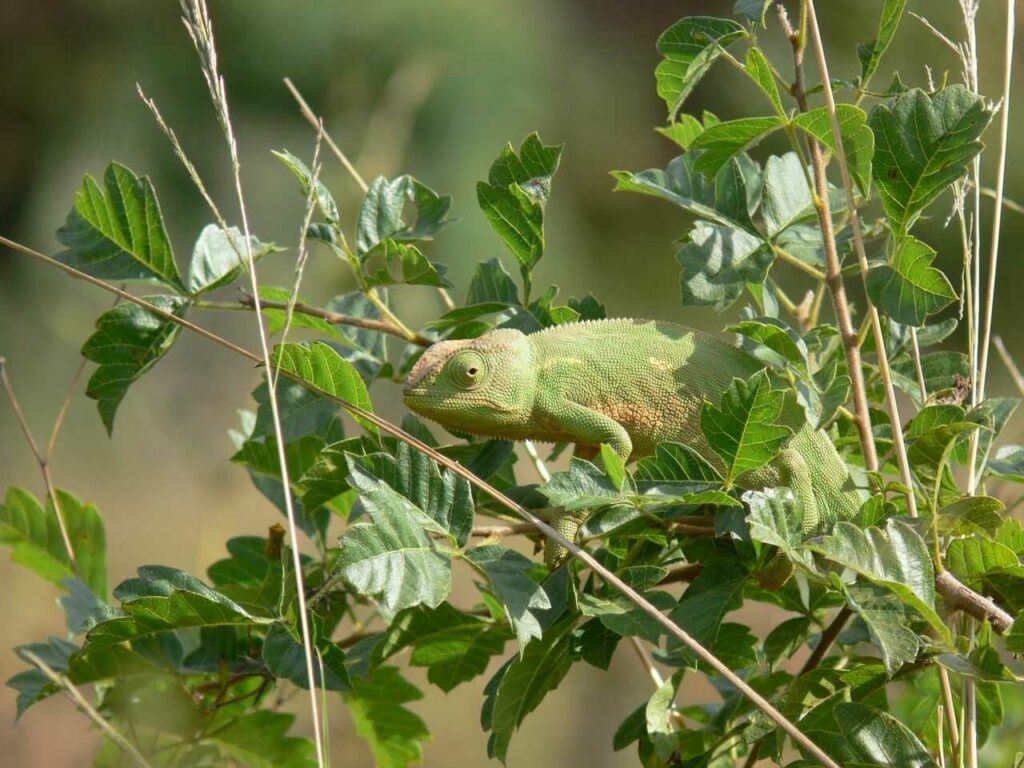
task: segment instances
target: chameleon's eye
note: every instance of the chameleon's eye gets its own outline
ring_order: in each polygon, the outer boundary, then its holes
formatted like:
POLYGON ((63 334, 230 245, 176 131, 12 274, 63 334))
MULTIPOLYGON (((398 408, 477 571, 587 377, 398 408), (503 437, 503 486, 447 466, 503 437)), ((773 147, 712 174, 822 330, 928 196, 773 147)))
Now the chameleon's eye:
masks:
POLYGON ((482 381, 486 372, 486 364, 482 356, 474 351, 469 350, 458 353, 450 360, 447 367, 452 381, 458 386, 471 389, 482 381))

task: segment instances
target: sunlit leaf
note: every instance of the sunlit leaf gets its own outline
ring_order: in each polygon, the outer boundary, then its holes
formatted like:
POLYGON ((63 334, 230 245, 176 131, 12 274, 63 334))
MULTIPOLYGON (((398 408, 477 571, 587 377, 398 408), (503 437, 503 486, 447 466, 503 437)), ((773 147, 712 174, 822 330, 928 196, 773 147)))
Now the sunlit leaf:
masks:
POLYGON ((657 42, 657 49, 663 58, 656 68, 657 93, 666 102, 670 122, 672 122, 687 97, 725 48, 738 40, 748 37, 746 30, 736 22, 726 19, 692 16, 681 19, 660 35, 657 42))
POLYGON ((890 242, 887 263, 875 266, 868 273, 866 283, 868 292, 880 311, 897 321, 909 325, 922 326, 929 315, 938 312, 956 299, 957 295, 942 271, 931 265, 936 255, 934 250, 924 243, 912 237, 902 237, 890 242))

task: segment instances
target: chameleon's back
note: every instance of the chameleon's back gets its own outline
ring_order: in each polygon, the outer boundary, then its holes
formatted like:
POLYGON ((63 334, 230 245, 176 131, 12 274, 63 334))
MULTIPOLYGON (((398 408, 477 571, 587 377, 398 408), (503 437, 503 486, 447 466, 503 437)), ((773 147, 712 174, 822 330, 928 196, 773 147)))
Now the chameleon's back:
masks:
POLYGON ((539 387, 558 391, 580 405, 603 413, 623 426, 633 439, 633 458, 652 453, 658 442, 675 441, 689 444, 705 453, 706 446, 699 424, 702 404, 708 400, 716 401, 735 378, 747 378, 764 366, 746 353, 713 336, 678 324, 647 320, 613 319, 556 326, 529 336, 540 371, 539 387))
MULTIPOLYGON (((644 320, 617 319, 560 325, 528 336, 533 348, 541 389, 556 391, 576 403, 602 413, 622 425, 634 443, 631 459, 650 454, 659 442, 674 441, 688 445, 713 462, 717 462, 700 429, 700 413, 705 401, 717 402, 734 378, 746 379, 765 366, 752 356, 712 335, 672 323, 644 320)), ((763 487, 777 483, 792 485, 801 498, 818 500, 816 513, 808 515, 807 528, 815 528, 819 522, 853 515, 861 500, 846 468, 828 437, 807 427, 795 398, 788 398, 781 420, 797 430, 790 443, 790 457, 805 464, 804 471, 779 479, 773 467, 766 468, 750 487, 763 487)))

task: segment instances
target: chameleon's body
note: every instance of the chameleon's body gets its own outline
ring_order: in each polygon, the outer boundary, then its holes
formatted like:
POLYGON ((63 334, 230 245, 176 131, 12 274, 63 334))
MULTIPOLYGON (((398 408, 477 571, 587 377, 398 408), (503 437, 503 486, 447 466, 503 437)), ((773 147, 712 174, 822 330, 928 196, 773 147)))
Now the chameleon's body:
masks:
MULTIPOLYGON (((565 324, 527 335, 515 330, 497 330, 476 339, 440 342, 428 348, 406 381, 405 402, 413 410, 459 432, 508 439, 574 443, 585 456, 605 442, 626 460, 651 454, 659 442, 672 441, 688 445, 713 464, 722 465, 705 440, 699 423, 704 402, 717 403, 734 378, 746 379, 764 367, 757 359, 713 336, 680 325, 652 321, 619 319, 565 324)), ((789 397, 780 422, 791 425, 796 432, 779 457, 761 469, 740 476, 736 484, 747 489, 788 485, 804 504, 804 532, 812 533, 833 520, 854 514, 860 498, 846 468, 827 436, 805 425, 799 405, 789 397)), ((580 522, 565 520, 561 532, 574 535, 580 522)))

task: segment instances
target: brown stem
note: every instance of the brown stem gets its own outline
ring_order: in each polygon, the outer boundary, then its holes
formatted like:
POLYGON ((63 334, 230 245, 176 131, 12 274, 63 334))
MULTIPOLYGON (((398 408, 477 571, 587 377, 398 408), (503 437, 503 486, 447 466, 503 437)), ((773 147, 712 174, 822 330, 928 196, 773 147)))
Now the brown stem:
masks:
MULTIPOLYGON (((819 143, 814 137, 808 137, 810 147, 815 189, 811 191, 823 238, 826 266, 825 281, 829 288, 846 357, 852 389, 857 427, 867 469, 874 472, 878 467, 878 460, 872 432, 857 333, 852 323, 838 256, 829 201, 829 194, 825 160, 819 143)), ((808 112, 803 70, 806 35, 802 29, 798 32, 793 30, 780 3, 780 20, 793 48, 794 68, 794 80, 792 91, 801 112, 808 112)))
POLYGON ((668 573, 659 583, 659 585, 688 582, 692 581, 700 574, 704 566, 700 563, 688 563, 672 569, 668 573))
POLYGON ((517 523, 519 524, 499 525, 490 525, 474 526, 472 530, 472 536, 479 537, 501 537, 533 533, 536 533, 536 528, 532 525, 528 523, 517 523))
POLYGON ((990 599, 972 590, 961 582, 946 569, 936 574, 936 589, 951 609, 958 609, 978 620, 987 620, 998 633, 1005 634, 1011 627, 1014 621, 1012 616, 997 605, 990 599))
POLYGON ((798 677, 818 667, 829 649, 835 641, 847 622, 852 617, 853 611, 845 604, 837 613, 830 624, 824 629, 818 643, 798 673, 798 677))
MULTIPOLYGON (((330 324, 352 326, 387 333, 408 342, 428 348, 433 342, 429 339, 418 334, 414 334, 411 338, 401 329, 390 321, 365 318, 334 312, 309 305, 302 302, 297 302, 292 309, 296 313, 303 314, 319 318, 330 324)), ((265 299, 260 302, 263 309, 273 309, 288 310, 287 302, 270 301, 265 299)), ((251 309, 255 309, 255 300, 250 294, 244 294, 239 303, 243 306, 251 309)))

